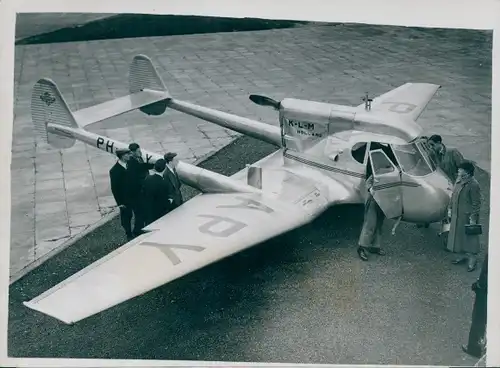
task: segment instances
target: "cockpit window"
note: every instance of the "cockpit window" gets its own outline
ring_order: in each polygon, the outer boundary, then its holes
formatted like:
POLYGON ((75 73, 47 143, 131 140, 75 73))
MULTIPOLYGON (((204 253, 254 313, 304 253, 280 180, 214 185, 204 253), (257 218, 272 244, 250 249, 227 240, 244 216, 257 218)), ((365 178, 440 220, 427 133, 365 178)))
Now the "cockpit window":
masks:
POLYGON ((384 153, 382 150, 377 150, 372 152, 371 153, 371 160, 373 168, 374 174, 377 175, 382 175, 390 173, 396 170, 394 166, 389 159, 384 153))
POLYGON ((424 176, 429 174, 433 171, 429 165, 427 161, 422 154, 415 144, 409 145, 396 145, 392 146, 393 149, 402 170, 403 171, 410 175, 417 176, 424 176))
POLYGON ((428 162, 431 167, 432 171, 435 171, 437 168, 437 164, 434 157, 434 152, 432 148, 429 144, 427 140, 423 140, 419 142, 418 141, 417 146, 423 154, 427 159, 428 162))

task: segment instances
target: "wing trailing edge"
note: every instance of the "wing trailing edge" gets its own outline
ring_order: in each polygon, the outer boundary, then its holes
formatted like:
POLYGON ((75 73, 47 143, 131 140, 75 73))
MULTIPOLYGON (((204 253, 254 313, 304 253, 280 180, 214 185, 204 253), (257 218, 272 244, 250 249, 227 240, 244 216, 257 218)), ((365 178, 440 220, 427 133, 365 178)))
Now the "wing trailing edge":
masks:
MULTIPOLYGON (((195 197, 146 228, 148 232, 121 247, 33 299, 23 303, 27 307, 69 324, 75 323, 181 277, 187 274, 245 249, 308 223, 315 216, 301 206, 266 197, 261 194, 239 193, 204 194, 195 197)), ((316 197, 310 200, 324 201, 324 197, 316 197)))

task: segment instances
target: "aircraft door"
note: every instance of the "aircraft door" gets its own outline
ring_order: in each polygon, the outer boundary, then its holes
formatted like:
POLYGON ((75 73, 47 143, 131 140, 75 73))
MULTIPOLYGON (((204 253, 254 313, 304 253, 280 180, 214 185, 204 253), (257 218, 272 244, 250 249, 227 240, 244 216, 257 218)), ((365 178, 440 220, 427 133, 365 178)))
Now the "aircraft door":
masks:
POLYGON ((392 219, 402 216, 403 212, 403 203, 401 183, 401 175, 400 171, 389 158, 382 149, 377 149, 370 152, 369 155, 373 179, 372 194, 375 200, 382 210, 387 218, 392 219))

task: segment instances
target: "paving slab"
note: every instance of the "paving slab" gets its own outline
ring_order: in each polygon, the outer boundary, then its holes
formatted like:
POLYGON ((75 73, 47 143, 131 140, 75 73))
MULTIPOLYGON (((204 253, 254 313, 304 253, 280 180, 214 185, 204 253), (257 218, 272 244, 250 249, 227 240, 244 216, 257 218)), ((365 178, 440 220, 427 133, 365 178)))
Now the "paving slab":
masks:
MULTIPOLYGON (((252 104, 247 97, 252 93, 260 93, 278 99, 288 96, 357 106, 366 91, 378 95, 407 82, 429 82, 443 85, 418 121, 428 133, 442 134, 448 146, 457 147, 486 171, 490 171, 491 128, 491 32, 470 31, 465 38, 463 30, 436 31, 401 27, 373 27, 350 25, 310 25, 297 28, 248 32, 107 40, 87 42, 15 46, 15 88, 12 178, 13 188, 12 221, 18 221, 23 208, 35 211, 36 205, 65 201, 67 215, 52 225, 36 216, 32 230, 35 243, 31 248, 22 242, 27 230, 16 229, 12 233, 12 243, 11 274, 20 270, 38 255, 46 253, 66 239, 85 229, 88 222, 111 211, 115 206, 111 196, 107 174, 115 160, 112 156, 80 143, 69 149, 60 152, 36 140, 30 118, 29 105, 32 86, 39 77, 49 77, 56 81, 71 109, 80 109, 127 94, 128 66, 133 57, 140 53, 151 56, 173 97, 278 125, 275 111, 252 104), (43 232, 36 224, 43 224, 43 232)), ((168 111, 162 116, 150 117, 135 111, 88 127, 89 131, 127 142, 135 140, 145 148, 160 152, 177 151, 181 159, 192 162, 229 144, 238 134, 177 112, 168 111)))

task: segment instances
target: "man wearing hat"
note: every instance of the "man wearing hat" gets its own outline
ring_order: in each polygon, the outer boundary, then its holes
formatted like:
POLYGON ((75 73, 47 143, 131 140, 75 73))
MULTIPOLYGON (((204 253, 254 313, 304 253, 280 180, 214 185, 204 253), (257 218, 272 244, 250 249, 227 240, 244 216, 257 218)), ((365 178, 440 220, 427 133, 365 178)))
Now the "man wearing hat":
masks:
POLYGON ((142 191, 142 187, 145 179, 154 165, 143 160, 142 153, 140 147, 137 143, 132 143, 128 146, 131 152, 131 156, 127 163, 127 173, 129 192, 129 198, 135 218, 133 233, 136 236, 140 234, 142 229, 145 225, 141 195, 142 191))
POLYGON ((434 134, 428 139, 428 143, 431 148, 433 152, 433 158, 437 164, 443 171, 454 185, 457 179, 458 168, 460 164, 464 161, 464 157, 457 149, 453 148, 448 148, 443 144, 441 135, 434 134))
POLYGON ((120 211, 121 224, 125 231, 128 240, 132 239, 131 223, 132 217, 132 209, 128 193, 127 162, 130 157, 130 150, 126 149, 117 149, 116 152, 118 159, 114 166, 109 170, 111 189, 113 195, 116 202, 119 207, 120 211))
POLYGON ((144 216, 146 225, 150 224, 166 214, 167 214, 173 201, 169 196, 168 189, 165 180, 162 175, 166 167, 166 161, 163 159, 158 159, 154 165, 154 172, 144 179, 143 192, 144 216))
POLYGON ((181 183, 175 168, 176 164, 176 158, 177 154, 172 152, 167 152, 164 156, 166 163, 166 168, 163 174, 166 183, 169 196, 173 201, 172 205, 172 209, 179 207, 183 202, 181 191, 180 192, 181 183))

